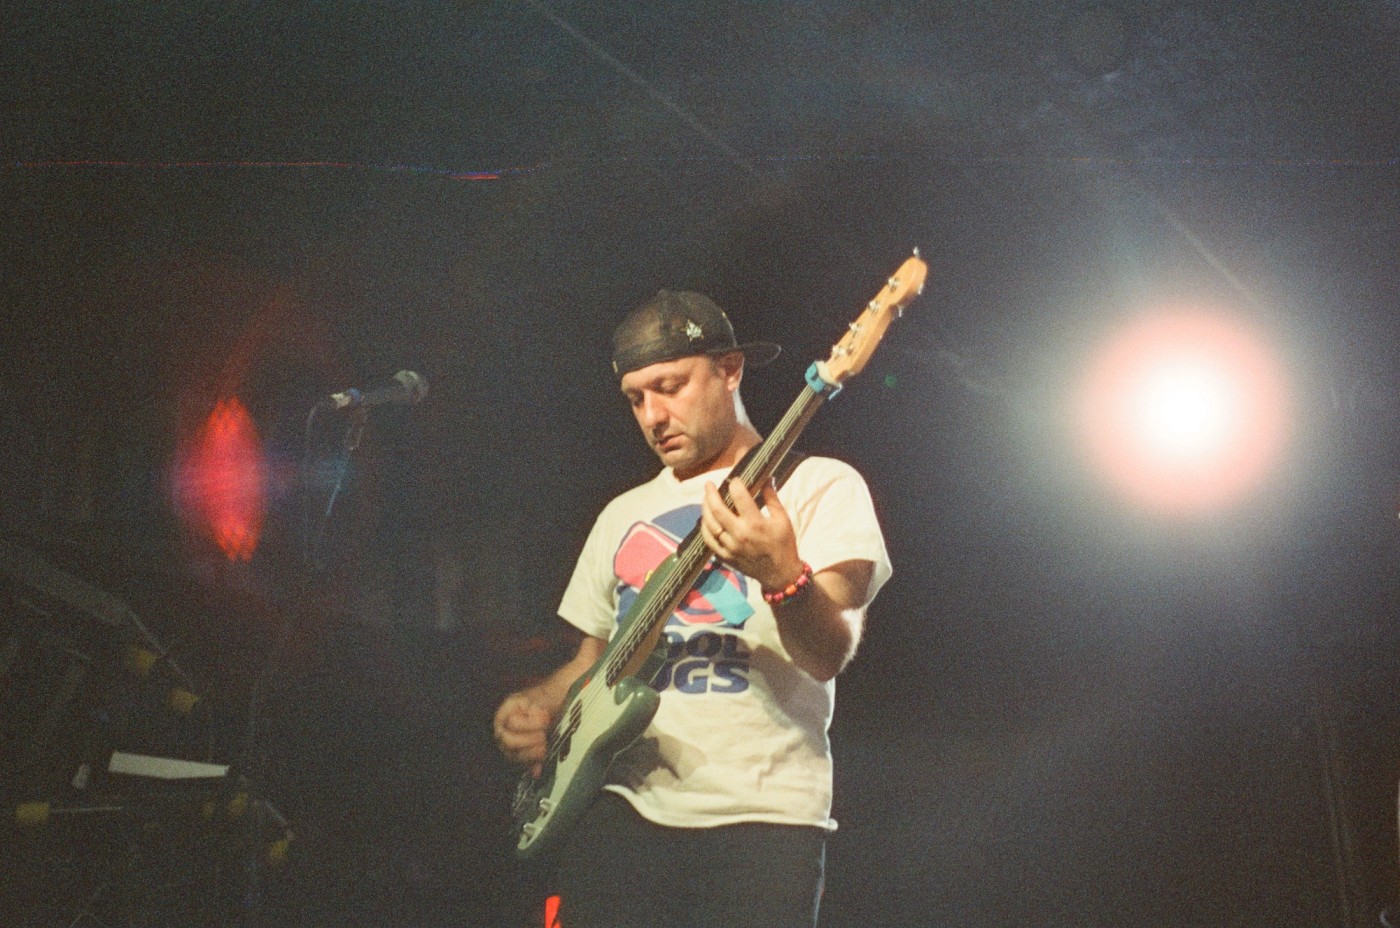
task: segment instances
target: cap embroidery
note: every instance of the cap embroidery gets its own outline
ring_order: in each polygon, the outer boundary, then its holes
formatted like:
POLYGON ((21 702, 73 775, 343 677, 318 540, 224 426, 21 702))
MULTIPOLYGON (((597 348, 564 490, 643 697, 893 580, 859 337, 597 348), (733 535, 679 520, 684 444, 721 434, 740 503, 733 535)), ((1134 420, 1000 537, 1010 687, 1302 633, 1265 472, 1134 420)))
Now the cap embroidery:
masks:
POLYGON ((703 330, 692 320, 688 320, 685 331, 688 338, 692 341, 694 341, 703 337, 703 330))

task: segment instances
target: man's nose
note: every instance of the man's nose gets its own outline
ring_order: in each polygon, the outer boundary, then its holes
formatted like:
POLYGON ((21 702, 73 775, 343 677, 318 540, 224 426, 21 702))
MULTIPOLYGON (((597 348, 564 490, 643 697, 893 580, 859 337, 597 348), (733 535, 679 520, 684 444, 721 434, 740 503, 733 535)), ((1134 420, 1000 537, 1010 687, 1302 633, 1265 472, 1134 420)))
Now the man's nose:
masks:
POLYGON ((643 424, 650 429, 665 423, 668 417, 668 411, 662 398, 651 394, 647 394, 643 396, 642 409, 643 424))

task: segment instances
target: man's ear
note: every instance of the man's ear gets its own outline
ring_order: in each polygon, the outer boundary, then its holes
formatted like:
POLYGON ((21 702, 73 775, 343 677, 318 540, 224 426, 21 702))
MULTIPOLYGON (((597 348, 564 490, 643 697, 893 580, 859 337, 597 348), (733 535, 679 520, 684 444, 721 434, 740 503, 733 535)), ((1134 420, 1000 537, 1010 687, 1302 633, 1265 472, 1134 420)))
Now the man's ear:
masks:
POLYGON ((744 355, 738 351, 727 353, 716 358, 716 363, 726 382, 726 386, 731 392, 738 389, 742 379, 744 367, 744 355))

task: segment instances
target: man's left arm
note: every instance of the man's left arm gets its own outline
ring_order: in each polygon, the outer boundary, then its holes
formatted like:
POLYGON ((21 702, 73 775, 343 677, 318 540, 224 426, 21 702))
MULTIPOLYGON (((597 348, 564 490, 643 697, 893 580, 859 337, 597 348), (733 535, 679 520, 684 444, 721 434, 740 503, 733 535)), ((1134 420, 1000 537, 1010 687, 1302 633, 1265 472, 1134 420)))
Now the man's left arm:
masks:
MULTIPOLYGON (((822 683, 838 675, 855 653, 875 564, 867 560, 846 560, 817 571, 801 592, 772 605, 781 641, 796 664, 822 683)), ((725 506, 715 485, 707 485, 701 521, 703 536, 708 546, 724 561, 760 583, 765 592, 784 590, 803 574, 805 566, 799 555, 792 521, 775 491, 769 489, 762 495, 767 514, 744 486, 738 482, 729 484, 733 510, 725 506)))
POLYGON ((875 569, 872 561, 852 560, 831 566, 815 573, 807 587, 800 595, 774 605, 773 609, 781 641, 796 664, 820 682, 824 682, 837 676, 854 656, 863 619, 865 596, 875 569))

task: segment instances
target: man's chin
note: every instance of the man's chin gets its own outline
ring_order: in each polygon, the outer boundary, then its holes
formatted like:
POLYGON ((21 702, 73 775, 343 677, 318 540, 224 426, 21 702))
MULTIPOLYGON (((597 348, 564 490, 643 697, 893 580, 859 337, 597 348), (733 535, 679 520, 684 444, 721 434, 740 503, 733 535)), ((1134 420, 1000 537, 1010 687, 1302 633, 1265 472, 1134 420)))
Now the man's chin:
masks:
POLYGON ((681 449, 675 449, 668 451, 662 451, 658 449, 657 454, 662 464, 676 470, 684 470, 692 457, 681 449))
POLYGON ((667 450, 655 449, 657 455, 663 466, 669 467, 678 474, 682 474, 696 470, 697 460, 692 448, 680 447, 667 450))

